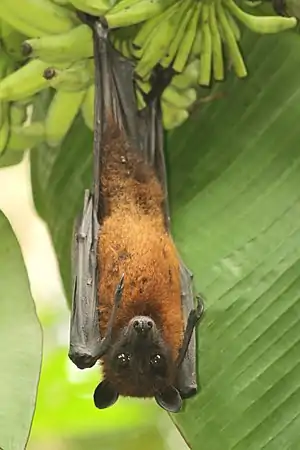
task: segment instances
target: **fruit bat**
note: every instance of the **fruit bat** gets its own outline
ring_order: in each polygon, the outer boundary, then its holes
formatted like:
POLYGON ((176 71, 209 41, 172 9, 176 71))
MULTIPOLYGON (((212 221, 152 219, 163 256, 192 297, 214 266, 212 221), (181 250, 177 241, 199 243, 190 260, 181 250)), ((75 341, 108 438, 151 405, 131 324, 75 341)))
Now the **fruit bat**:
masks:
POLYGON ((95 71, 95 110, 93 160, 93 188, 85 191, 83 210, 75 225, 73 253, 74 261, 74 281, 70 333, 69 357, 78 368, 83 369, 91 367, 101 359, 104 377, 94 392, 94 405, 101 409, 113 405, 120 395, 136 397, 154 397, 157 403, 167 411, 176 412, 181 409, 182 400, 197 393, 195 341, 194 329, 203 312, 203 301, 199 295, 195 307, 192 285, 192 275, 180 258, 171 236, 159 93, 160 80, 153 78, 153 89, 147 99, 147 106, 139 113, 136 104, 134 77, 134 63, 126 59, 110 46, 109 31, 104 20, 84 15, 84 19, 93 29, 95 71))

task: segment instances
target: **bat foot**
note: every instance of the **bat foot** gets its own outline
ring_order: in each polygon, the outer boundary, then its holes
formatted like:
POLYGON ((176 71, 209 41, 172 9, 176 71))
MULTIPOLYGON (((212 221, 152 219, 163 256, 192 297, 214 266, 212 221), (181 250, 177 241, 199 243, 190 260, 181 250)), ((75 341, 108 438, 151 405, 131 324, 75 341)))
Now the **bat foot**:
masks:
POLYGON ((195 310, 195 321, 198 322, 202 316, 204 312, 204 300, 202 296, 203 295, 198 294, 196 297, 197 305, 195 310))
POLYGON ((77 9, 76 13, 79 19, 84 23, 88 25, 92 28, 96 22, 101 23, 101 24, 104 28, 108 28, 108 23, 104 16, 99 16, 101 17, 91 15, 82 11, 78 10, 77 9))
POLYGON ((120 304, 122 297, 124 286, 124 272, 121 277, 120 281, 117 286, 115 293, 114 304, 118 307, 120 304))

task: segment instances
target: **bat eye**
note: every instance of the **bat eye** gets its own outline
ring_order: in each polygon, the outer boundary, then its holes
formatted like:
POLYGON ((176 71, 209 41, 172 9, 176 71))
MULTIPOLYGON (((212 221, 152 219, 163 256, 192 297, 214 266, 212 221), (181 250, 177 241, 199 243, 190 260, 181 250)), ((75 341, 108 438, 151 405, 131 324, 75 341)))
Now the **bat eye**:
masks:
POLYGON ((118 365, 121 367, 127 367, 129 365, 130 359, 130 355, 127 353, 121 353, 116 356, 117 361, 118 365))
POLYGON ((151 366, 155 369, 162 368, 160 367, 164 366, 164 358, 159 354, 155 354, 157 355, 152 356, 150 360, 150 362, 151 366))

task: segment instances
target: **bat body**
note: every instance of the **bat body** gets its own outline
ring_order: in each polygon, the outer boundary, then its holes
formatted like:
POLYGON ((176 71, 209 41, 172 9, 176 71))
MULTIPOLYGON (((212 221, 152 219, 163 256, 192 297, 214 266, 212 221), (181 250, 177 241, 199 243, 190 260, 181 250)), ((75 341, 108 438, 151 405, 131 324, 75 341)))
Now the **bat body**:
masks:
POLYGON ((158 404, 169 411, 176 412, 180 410, 182 399, 194 395, 197 389, 195 366, 195 337, 193 331, 203 312, 203 303, 199 298, 197 308, 193 308, 192 277, 180 259, 170 233, 170 226, 159 99, 151 99, 147 108, 139 115, 135 102, 133 79, 133 64, 120 56, 109 45, 107 28, 100 21, 84 16, 94 31, 95 77, 96 90, 95 109, 94 174, 93 192, 86 191, 83 214, 78 222, 74 252, 75 270, 69 357, 80 368, 91 367, 97 360, 102 359, 104 379, 95 390, 94 401, 97 408, 104 408, 115 403, 119 395, 139 397, 154 397, 158 404))

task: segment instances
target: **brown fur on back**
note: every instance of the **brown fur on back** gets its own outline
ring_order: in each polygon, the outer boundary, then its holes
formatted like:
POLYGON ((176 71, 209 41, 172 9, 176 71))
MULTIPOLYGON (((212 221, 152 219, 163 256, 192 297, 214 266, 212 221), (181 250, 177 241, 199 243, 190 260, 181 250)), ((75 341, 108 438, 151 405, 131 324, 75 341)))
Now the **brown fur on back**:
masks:
POLYGON ((103 337, 112 308, 115 289, 123 273, 125 274, 122 300, 114 327, 114 334, 127 325, 131 318, 137 315, 150 315, 162 331, 166 343, 170 345, 175 360, 182 341, 183 333, 183 325, 179 271, 179 263, 176 249, 171 238, 165 229, 162 206, 163 198, 163 191, 152 169, 145 164, 142 159, 129 145, 119 130, 113 129, 106 137, 102 161, 101 187, 106 215, 103 220, 98 245, 98 257, 100 272, 99 295, 100 303, 100 329, 103 337))

